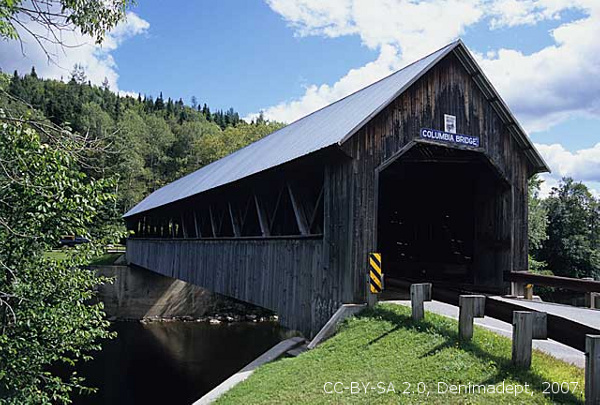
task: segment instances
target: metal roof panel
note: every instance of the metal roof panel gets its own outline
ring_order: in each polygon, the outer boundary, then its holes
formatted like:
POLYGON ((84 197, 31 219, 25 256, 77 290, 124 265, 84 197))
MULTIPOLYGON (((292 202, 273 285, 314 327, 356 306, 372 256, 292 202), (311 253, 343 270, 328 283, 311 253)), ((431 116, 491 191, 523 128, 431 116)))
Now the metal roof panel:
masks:
POLYGON ((394 99, 405 87, 413 82, 456 46, 457 42, 453 42, 445 47, 362 89, 306 116, 279 130, 233 153, 171 183, 153 192, 123 216, 127 217, 168 204, 241 179, 341 142, 350 134, 357 130, 370 116, 394 99))
MULTIPOLYGON (((474 64, 473 69, 482 71, 475 63, 462 41, 458 40, 370 85, 308 115, 233 153, 175 181, 153 192, 123 216, 128 217, 225 185, 261 172, 333 145, 342 143, 350 137, 375 115, 383 109, 446 55, 458 47, 457 52, 463 59, 474 64)), ((537 151, 533 149, 535 156, 532 159, 540 171, 548 169, 537 151)), ((519 135, 532 149, 533 145, 519 126, 519 135)), ((503 101, 501 107, 512 120, 516 121, 503 101)), ((490 87, 493 94, 498 94, 485 78, 486 88, 490 87)))

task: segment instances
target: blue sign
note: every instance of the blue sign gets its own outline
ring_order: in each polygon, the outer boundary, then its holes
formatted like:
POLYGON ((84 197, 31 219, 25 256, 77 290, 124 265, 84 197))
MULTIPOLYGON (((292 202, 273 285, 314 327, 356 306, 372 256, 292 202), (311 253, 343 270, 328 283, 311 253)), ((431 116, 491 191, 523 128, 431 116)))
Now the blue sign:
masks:
POLYGON ((427 128, 422 128, 420 132, 420 137, 426 139, 443 142, 457 144, 474 147, 480 147, 480 141, 479 137, 475 136, 465 135, 459 134, 455 134, 427 128))

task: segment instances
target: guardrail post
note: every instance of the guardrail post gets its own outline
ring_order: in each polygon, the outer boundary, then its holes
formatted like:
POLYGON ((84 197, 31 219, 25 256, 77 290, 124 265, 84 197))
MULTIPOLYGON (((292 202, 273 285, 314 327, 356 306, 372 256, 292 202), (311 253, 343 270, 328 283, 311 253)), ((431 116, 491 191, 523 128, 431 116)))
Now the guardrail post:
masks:
MULTIPOLYGON (((600 309, 600 293, 596 292, 588 292, 585 296, 585 303, 586 307, 593 309, 600 309)), ((595 279, 591 277, 585 277, 581 279, 587 281, 595 281, 595 279)))
POLYGON ((586 358, 585 373, 585 405, 595 405, 600 404, 600 335, 586 335, 586 350, 585 354, 586 358))
POLYGON ((462 340, 471 340, 473 336, 473 322, 475 317, 483 317, 485 310, 485 296, 481 295, 459 295, 459 338, 462 340))
POLYGON ((590 303, 589 307, 592 309, 600 309, 600 293, 590 293, 590 303))
POLYGON ((532 349, 533 327, 533 320, 534 316, 532 312, 524 311, 514 311, 513 314, 512 359, 512 363, 520 367, 529 368, 531 365, 532 349))
POLYGON ((411 297, 412 319, 418 321, 424 318, 424 301, 431 301, 432 297, 432 283, 421 283, 419 284, 412 284, 410 289, 411 297))
POLYGON ((532 312, 533 319, 532 332, 532 339, 543 340, 547 339, 547 313, 543 312, 532 312))
POLYGON ((510 295, 517 297, 524 296, 525 283, 519 282, 513 282, 515 281, 511 282, 510 295))

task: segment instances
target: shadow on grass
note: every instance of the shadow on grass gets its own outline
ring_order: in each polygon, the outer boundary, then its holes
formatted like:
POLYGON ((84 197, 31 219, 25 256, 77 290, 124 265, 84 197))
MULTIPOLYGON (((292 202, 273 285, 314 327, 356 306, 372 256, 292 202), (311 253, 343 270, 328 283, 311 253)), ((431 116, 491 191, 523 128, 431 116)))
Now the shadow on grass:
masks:
MULTIPOLYGON (((435 333, 445 338, 443 342, 422 355, 422 359, 436 354, 441 351, 458 345, 463 350, 487 362, 492 362, 496 365, 497 371, 495 375, 477 384, 484 385, 496 385, 509 378, 523 384, 527 383, 538 390, 543 389, 547 379, 532 370, 525 369, 514 366, 509 358, 498 356, 487 351, 475 341, 460 341, 458 334, 458 326, 451 328, 444 324, 432 322, 427 319, 417 322, 412 320, 410 316, 400 314, 382 307, 369 308, 357 315, 358 318, 379 318, 392 323, 395 327, 367 343, 367 347, 378 342, 401 329, 413 329, 419 332, 435 333)), ((551 394, 547 395, 555 403, 580 404, 584 403, 580 398, 570 393, 551 394)))

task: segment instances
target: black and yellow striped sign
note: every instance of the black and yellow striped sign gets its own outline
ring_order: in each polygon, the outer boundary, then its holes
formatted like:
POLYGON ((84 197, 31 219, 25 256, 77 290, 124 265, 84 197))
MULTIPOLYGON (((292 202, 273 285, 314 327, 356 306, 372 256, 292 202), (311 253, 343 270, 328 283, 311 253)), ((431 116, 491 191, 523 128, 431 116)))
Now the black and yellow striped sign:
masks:
POLYGON ((377 294, 382 292, 384 286, 383 283, 383 277, 381 259, 381 253, 369 253, 369 271, 370 289, 371 293, 377 294))

